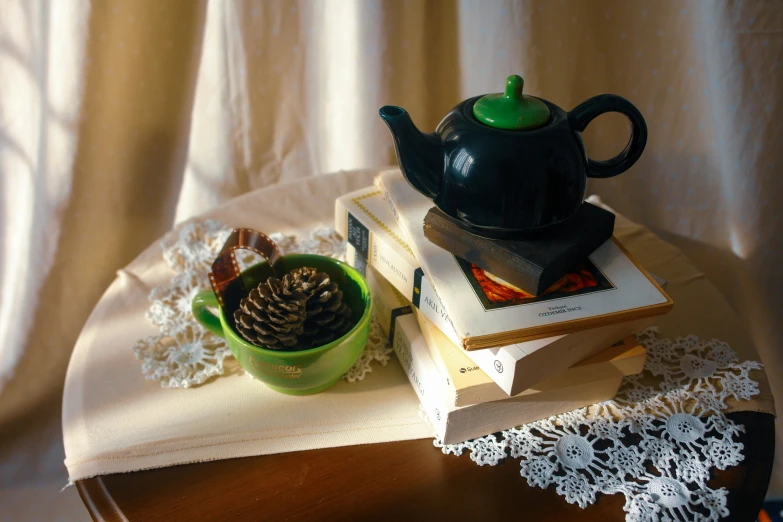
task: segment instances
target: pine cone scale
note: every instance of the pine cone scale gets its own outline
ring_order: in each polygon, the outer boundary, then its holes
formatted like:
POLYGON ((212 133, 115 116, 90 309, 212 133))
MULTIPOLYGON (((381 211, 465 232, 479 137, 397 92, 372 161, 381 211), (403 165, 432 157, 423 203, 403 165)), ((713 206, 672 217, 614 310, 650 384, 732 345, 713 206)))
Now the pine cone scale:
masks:
POLYGON ((323 309, 323 307, 319 305, 316 302, 316 304, 312 306, 308 305, 308 307, 306 311, 306 316, 309 318, 321 313, 323 309))
POLYGON ((346 333, 351 328, 350 309, 343 301, 343 293, 327 274, 308 267, 303 267, 292 271, 281 278, 270 277, 255 288, 242 300, 234 315, 237 330, 249 342, 262 347, 275 350, 296 350, 312 348, 330 342, 346 333))
POLYGON ((338 294, 334 294, 332 298, 323 305, 323 310, 331 312, 335 312, 339 309, 341 305, 343 305, 341 292, 338 294))

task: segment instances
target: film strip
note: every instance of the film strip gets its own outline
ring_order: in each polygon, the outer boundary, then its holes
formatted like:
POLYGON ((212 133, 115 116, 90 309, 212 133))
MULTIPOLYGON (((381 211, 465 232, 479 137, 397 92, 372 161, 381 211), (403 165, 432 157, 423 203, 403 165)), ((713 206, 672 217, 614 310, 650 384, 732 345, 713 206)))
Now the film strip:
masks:
POLYGON ((243 228, 232 229, 232 231, 212 265, 209 275, 210 283, 221 307, 224 307, 224 296, 229 289, 236 281, 243 285, 239 268, 234 251, 242 249, 253 251, 261 256, 268 262, 274 273, 278 276, 278 270, 283 258, 282 253, 274 241, 264 234, 255 230, 243 228))

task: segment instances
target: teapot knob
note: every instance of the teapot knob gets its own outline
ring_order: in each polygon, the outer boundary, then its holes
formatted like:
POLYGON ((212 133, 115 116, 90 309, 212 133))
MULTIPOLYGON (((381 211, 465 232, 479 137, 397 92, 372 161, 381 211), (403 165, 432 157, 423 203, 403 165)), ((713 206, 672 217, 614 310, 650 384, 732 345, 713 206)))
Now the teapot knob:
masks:
POLYGON ((510 75, 506 81, 506 85, 504 93, 504 97, 513 99, 517 100, 521 100, 523 91, 524 81, 522 77, 518 75, 510 75))
POLYGON ((505 130, 532 130, 547 124, 551 116, 549 108, 543 101, 535 97, 523 94, 524 81, 520 75, 513 74, 507 77, 504 92, 485 95, 477 100, 473 106, 473 115, 477 121, 490 127, 505 130))

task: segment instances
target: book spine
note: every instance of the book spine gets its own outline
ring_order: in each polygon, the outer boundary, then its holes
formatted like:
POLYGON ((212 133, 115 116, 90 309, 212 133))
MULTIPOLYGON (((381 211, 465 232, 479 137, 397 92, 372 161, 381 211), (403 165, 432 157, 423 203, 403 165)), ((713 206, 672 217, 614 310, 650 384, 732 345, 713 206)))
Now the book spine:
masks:
MULTIPOLYGON (((368 217, 360 210, 348 206, 342 197, 337 199, 335 211, 335 228, 356 251, 358 259, 374 265, 379 272, 406 296, 411 295, 414 284, 415 272, 421 269, 417 266, 412 266, 392 247, 383 239, 383 233, 374 233, 373 229, 380 229, 369 219, 362 219, 368 217)), ((359 269, 364 267, 355 267, 359 269)))
POLYGON ((428 416, 438 436, 441 440, 445 439, 448 422, 448 410, 442 406, 439 400, 439 395, 435 389, 438 381, 435 367, 423 345, 424 341, 412 315, 406 315, 398 318, 392 347, 421 404, 428 416))
MULTIPOLYGON (((366 277, 370 291, 373 297, 374 313, 379 325, 391 344, 395 335, 396 319, 400 316, 413 313, 412 307, 404 299, 401 295, 394 293, 396 292, 387 281, 383 280, 374 267, 368 267, 366 277)), ((349 244, 348 248, 352 248, 349 244)))
MULTIPOLYGON (((383 332, 389 339, 392 344, 395 333, 395 322, 397 317, 413 313, 413 309, 409 302, 386 280, 380 275, 374 267, 369 265, 367 275, 368 285, 373 296, 375 308, 374 310, 376 317, 383 332)), ((440 366, 431 346, 429 346, 427 336, 422 333, 427 350, 436 367, 439 382, 445 383, 444 398, 449 406, 456 401, 457 392, 446 370, 440 366)))
POLYGON ((456 344, 460 346, 460 341, 452 324, 448 313, 430 280, 422 272, 422 277, 415 281, 413 295, 417 300, 413 301, 415 306, 447 336, 451 340, 456 344))
MULTIPOLYGON (((415 306, 421 310, 425 315, 429 319, 454 342, 459 346, 463 346, 461 340, 457 334, 445 307, 435 288, 419 267, 420 277, 415 281, 414 294, 411 300, 415 306)), ((383 197, 399 226, 403 230, 403 234, 407 236, 407 225, 402 217, 398 212, 388 192, 383 186, 379 178, 376 178, 375 183, 381 192, 383 197)))
POLYGON ((431 321, 452 340, 459 345, 459 342, 446 310, 430 281, 419 266, 413 266, 397 253, 395 242, 385 240, 384 235, 372 232, 359 213, 353 214, 338 198, 335 213, 335 228, 346 240, 347 244, 353 248, 353 252, 347 252, 346 262, 366 276, 366 265, 371 265, 431 321))
POLYGON ((424 318, 420 311, 415 314, 417 318, 417 322, 424 338, 428 351, 428 352, 440 374, 445 378, 446 385, 455 390, 455 397, 456 395, 456 384, 451 378, 448 366, 437 344, 437 342, 431 334, 425 330, 426 324, 423 322, 428 320, 424 318))
POLYGON ((498 385, 467 356, 465 351, 460 348, 419 312, 415 315, 430 355, 440 373, 446 377, 448 386, 454 390, 454 406, 458 407, 469 406, 481 403, 505 399, 509 397, 498 385))

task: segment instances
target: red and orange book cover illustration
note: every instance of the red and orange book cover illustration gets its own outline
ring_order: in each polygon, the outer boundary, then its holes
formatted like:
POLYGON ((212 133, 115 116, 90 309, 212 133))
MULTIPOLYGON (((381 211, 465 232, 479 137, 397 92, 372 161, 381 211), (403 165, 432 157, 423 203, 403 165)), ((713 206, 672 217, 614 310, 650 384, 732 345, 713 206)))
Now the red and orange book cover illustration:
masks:
POLYGON ((615 288, 611 281, 589 260, 581 264, 573 271, 565 275, 540 295, 534 295, 520 289, 478 266, 459 258, 455 257, 462 271, 485 310, 490 310, 547 301, 606 290, 615 288))

